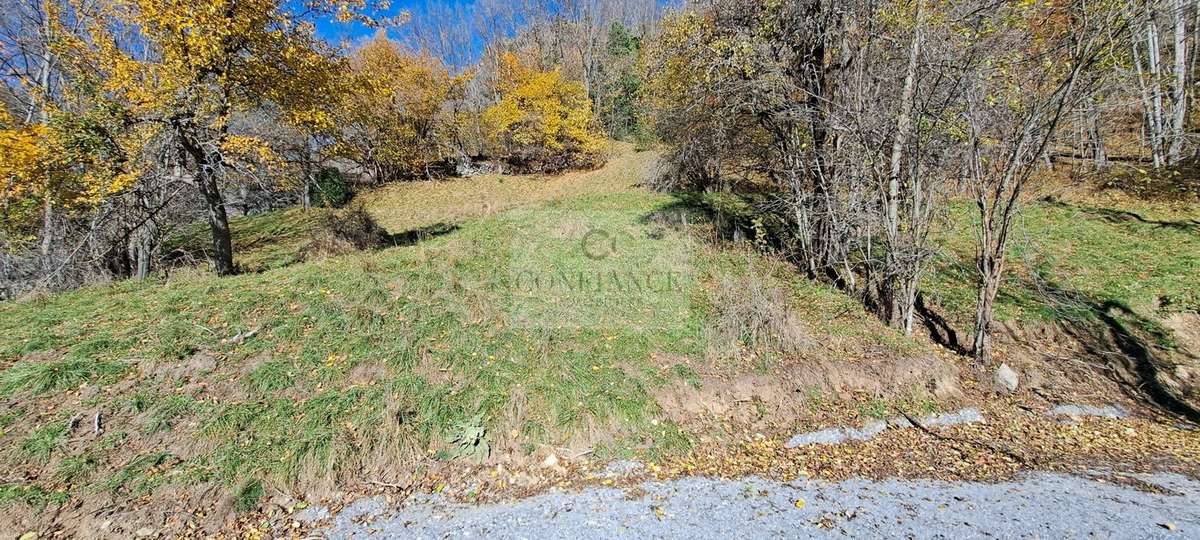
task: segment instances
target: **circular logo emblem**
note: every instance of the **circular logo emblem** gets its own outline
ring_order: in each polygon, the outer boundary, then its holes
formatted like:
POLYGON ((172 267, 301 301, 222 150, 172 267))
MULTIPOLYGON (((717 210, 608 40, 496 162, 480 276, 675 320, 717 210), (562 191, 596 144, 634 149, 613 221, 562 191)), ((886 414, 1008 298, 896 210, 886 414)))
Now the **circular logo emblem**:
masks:
POLYGON ((595 260, 602 260, 616 252, 616 238, 607 231, 602 229, 591 229, 583 237, 581 241, 581 248, 584 255, 590 259, 595 260))

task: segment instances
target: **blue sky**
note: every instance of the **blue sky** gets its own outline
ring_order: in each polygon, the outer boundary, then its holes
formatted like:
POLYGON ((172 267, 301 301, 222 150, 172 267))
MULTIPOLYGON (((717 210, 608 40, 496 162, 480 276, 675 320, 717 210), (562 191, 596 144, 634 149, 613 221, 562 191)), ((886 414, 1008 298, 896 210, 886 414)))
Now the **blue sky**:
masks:
MULTIPOLYGON (((341 23, 323 18, 317 22, 317 29, 320 36, 332 42, 337 43, 346 40, 354 42, 373 34, 375 30, 356 23, 341 23)), ((392 5, 386 15, 393 16, 403 11, 408 11, 413 14, 414 18, 420 20, 428 5, 433 4, 471 6, 475 0, 392 0, 392 5)), ((394 29, 391 34, 396 37, 394 29)))

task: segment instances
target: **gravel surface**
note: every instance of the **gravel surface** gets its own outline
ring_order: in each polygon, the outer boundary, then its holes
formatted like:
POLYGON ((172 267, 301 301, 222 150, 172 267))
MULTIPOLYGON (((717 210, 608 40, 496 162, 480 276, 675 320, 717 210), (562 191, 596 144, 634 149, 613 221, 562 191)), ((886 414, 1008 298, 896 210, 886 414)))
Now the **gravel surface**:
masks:
POLYGON ((576 493, 552 493, 508 504, 476 506, 444 502, 435 497, 413 498, 399 511, 389 511, 381 498, 361 500, 334 517, 325 534, 330 538, 590 538, 706 538, 733 539, 835 537, 882 538, 1200 538, 1200 482, 1169 474, 1136 477, 1167 490, 1169 494, 1157 494, 1087 478, 1038 472, 1016 482, 991 484, 898 480, 878 482, 857 479, 838 483, 802 480, 787 484, 757 479, 736 481, 696 478, 644 483, 636 491, 596 488, 576 493))

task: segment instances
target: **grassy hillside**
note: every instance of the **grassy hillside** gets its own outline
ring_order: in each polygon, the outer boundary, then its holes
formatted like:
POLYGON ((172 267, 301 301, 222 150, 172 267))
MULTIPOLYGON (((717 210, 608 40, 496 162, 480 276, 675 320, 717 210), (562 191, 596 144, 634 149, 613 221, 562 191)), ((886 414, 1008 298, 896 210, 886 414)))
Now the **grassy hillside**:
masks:
MULTIPOLYGON (((1044 198, 1030 203, 1022 209, 1011 245, 1009 275, 997 301, 997 317, 1002 321, 1023 322, 1085 321, 1112 307, 1136 314, 1140 325, 1157 326, 1155 321, 1172 313, 1200 311, 1200 204, 1143 201, 1111 192, 1102 192, 1044 198)), ((950 225, 937 238, 944 248, 923 288, 961 330, 970 331, 975 302, 974 237, 974 208, 970 203, 964 202, 951 206, 950 225)))
MULTIPOLYGON (((637 187, 652 173, 656 156, 621 147, 608 167, 556 177, 503 177, 392 185, 359 198, 396 241, 395 247, 306 260, 303 248, 320 233, 322 211, 287 210, 234 221, 242 264, 263 271, 220 279, 196 268, 145 282, 130 281, 0 305, 0 461, 10 472, 0 482, 0 511, 20 522, 30 510, 71 500, 95 509, 110 501, 155 500, 176 502, 214 487, 234 509, 251 510, 273 492, 305 494, 370 480, 398 483, 421 471, 483 463, 535 468, 548 453, 602 460, 623 456, 665 458, 750 433, 786 433, 803 423, 886 416, 892 403, 935 408, 928 391, 957 371, 943 353, 882 326, 851 297, 800 278, 786 264, 714 240, 714 230, 682 200, 637 187), (831 399, 851 402, 828 409, 831 399)), ((1200 247, 1190 207, 1092 200, 1042 201, 1027 207, 1014 246, 1014 270, 999 310, 1006 320, 1045 321, 1088 313, 1100 302, 1118 302, 1148 314, 1195 308, 1200 247)), ((925 289, 964 330, 973 306, 969 206, 960 205, 942 236, 947 247, 925 289)))
MULTIPOLYGON (((810 360, 921 355, 922 346, 898 337, 834 290, 798 280, 786 267, 741 250, 724 250, 707 241, 708 232, 676 199, 635 188, 653 164, 655 156, 624 151, 604 170, 555 178, 496 178, 393 186, 364 197, 369 209, 395 234, 443 223, 438 232, 401 246, 315 260, 219 280, 199 270, 175 272, 167 280, 120 283, 0 305, 1 462, 13 472, 0 489, 0 501, 39 505, 74 498, 158 496, 191 486, 216 485, 252 509, 264 490, 328 487, 366 478, 393 481, 432 463, 521 463, 556 447, 602 459, 618 455, 680 453, 694 441, 655 398, 666 388, 712 385, 730 373, 766 373, 810 360), (481 196, 495 204, 489 212, 464 204, 481 196)), ((258 260, 288 261, 309 218, 298 209, 236 221, 239 239, 265 237, 285 229, 279 246, 264 239, 251 253, 268 253, 258 260)))

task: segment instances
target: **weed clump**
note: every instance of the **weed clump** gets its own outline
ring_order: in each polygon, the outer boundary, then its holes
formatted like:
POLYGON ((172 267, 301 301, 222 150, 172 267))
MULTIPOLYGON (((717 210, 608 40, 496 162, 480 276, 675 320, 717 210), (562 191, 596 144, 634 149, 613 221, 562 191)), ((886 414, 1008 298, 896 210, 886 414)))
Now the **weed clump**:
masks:
POLYGON ((390 237, 386 230, 382 228, 362 205, 357 205, 325 214, 320 221, 318 235, 302 250, 302 257, 306 260, 323 256, 337 255, 355 251, 374 249, 386 246, 390 237))
POLYGON ((712 336, 711 342, 716 349, 712 352, 719 356, 726 356, 735 351, 729 350, 744 347, 758 354, 769 353, 790 355, 798 353, 812 346, 812 341, 801 318, 790 307, 785 290, 767 283, 754 273, 738 277, 723 277, 717 282, 713 295, 713 303, 716 313, 710 332, 712 336))

